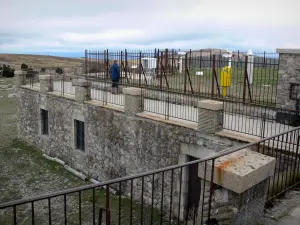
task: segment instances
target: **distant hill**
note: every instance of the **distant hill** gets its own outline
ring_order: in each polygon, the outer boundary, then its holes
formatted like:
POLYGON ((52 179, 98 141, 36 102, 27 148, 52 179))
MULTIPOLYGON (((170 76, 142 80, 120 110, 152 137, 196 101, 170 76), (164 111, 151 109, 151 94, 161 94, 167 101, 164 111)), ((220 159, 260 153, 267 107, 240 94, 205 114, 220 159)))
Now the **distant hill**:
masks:
POLYGON ((84 58, 70 58, 54 56, 45 55, 23 54, 0 54, 0 64, 8 64, 15 68, 16 69, 20 69, 22 63, 24 63, 33 68, 49 68, 64 67, 62 68, 68 67, 72 67, 81 66, 84 62, 84 58))

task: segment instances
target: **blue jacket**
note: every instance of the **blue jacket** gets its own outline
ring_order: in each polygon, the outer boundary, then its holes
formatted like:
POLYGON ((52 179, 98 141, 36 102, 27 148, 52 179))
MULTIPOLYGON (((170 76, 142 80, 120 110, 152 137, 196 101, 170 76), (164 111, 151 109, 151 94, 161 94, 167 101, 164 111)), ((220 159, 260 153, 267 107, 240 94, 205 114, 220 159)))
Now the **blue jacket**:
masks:
POLYGON ((113 64, 110 69, 112 78, 112 80, 119 80, 120 76, 120 66, 117 64, 113 64))

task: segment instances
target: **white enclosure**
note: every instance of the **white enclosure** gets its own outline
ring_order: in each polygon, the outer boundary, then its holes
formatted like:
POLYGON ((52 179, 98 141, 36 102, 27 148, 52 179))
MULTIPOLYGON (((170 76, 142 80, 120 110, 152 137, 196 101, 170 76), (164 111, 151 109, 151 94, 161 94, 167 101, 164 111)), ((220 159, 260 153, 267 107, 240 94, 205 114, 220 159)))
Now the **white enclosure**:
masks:
POLYGON ((157 60, 156 58, 152 58, 148 57, 149 58, 143 58, 141 59, 142 65, 144 69, 155 69, 157 67, 156 63, 157 65, 157 60))

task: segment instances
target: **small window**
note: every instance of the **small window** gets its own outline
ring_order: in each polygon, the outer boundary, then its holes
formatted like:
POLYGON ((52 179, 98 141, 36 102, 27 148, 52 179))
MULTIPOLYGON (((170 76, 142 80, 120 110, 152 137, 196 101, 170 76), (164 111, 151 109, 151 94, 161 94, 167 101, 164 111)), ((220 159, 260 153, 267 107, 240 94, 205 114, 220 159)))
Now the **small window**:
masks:
POLYGON ((84 139, 85 141, 84 126, 84 122, 77 120, 75 120, 75 143, 76 149, 78 149, 84 151, 85 151, 85 143, 84 139))
POLYGON ((41 134, 46 135, 48 135, 49 131, 48 130, 48 112, 47 110, 41 109, 41 134))

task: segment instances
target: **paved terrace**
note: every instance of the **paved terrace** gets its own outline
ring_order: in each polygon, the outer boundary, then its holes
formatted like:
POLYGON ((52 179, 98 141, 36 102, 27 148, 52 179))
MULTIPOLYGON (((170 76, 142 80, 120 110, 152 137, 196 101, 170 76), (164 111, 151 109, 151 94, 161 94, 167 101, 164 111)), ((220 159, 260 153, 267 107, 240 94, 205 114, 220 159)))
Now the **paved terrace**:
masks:
MULTIPOLYGON (((262 122, 262 119, 239 114, 231 114, 224 112, 224 130, 219 134, 229 137, 247 141, 255 141, 262 137, 268 137, 292 129, 293 127, 278 123, 275 120, 262 122)), ((144 111, 141 115, 152 118, 154 117, 160 119, 166 119, 171 122, 179 123, 191 127, 197 127, 198 117, 198 109, 192 106, 175 104, 157 100, 148 99, 147 96, 144 96, 144 111)), ((101 90, 97 88, 91 88, 91 98, 95 104, 106 105, 123 110, 124 106, 124 96, 122 93, 114 95, 109 91, 101 90)), ((75 94, 75 88, 72 84, 72 82, 64 81, 54 81, 53 85, 54 93, 61 95, 63 91, 64 96, 72 98, 75 94)), ((35 83, 32 88, 39 88, 39 84, 35 83)), ((108 85, 102 83, 103 87, 108 85)))

